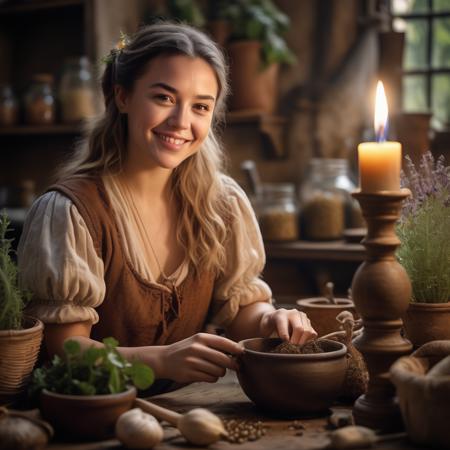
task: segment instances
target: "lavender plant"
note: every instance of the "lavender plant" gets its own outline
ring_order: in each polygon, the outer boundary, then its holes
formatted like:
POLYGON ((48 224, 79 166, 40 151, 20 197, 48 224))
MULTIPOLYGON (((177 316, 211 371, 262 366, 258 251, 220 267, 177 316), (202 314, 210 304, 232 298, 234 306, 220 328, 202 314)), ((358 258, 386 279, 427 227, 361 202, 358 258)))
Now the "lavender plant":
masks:
POLYGON ((404 202, 400 219, 397 225, 397 234, 401 243, 396 255, 399 261, 408 273, 412 286, 412 302, 443 303, 450 301, 450 167, 445 165, 445 159, 441 155, 436 161, 431 152, 422 155, 418 169, 407 155, 405 170, 402 174, 402 187, 410 188, 412 195, 404 202))

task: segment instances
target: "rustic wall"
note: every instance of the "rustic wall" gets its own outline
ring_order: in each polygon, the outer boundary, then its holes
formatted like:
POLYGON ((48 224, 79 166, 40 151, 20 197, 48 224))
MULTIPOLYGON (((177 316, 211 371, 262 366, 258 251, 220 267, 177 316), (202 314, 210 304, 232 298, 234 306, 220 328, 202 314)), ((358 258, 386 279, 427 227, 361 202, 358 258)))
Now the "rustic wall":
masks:
POLYGON ((347 157, 353 160, 356 153, 356 144, 367 119, 366 106, 367 94, 376 68, 377 54, 376 33, 365 33, 359 20, 364 14, 365 3, 357 0, 277 0, 277 4, 291 18, 291 27, 286 37, 289 45, 298 58, 294 66, 282 67, 279 83, 279 111, 287 120, 284 130, 284 159, 273 159, 263 147, 257 126, 252 123, 228 126, 225 136, 226 146, 230 156, 232 175, 243 182, 239 167, 241 161, 247 158, 256 160, 263 180, 300 182, 310 156, 347 157), (342 103, 336 105, 335 100, 342 103))

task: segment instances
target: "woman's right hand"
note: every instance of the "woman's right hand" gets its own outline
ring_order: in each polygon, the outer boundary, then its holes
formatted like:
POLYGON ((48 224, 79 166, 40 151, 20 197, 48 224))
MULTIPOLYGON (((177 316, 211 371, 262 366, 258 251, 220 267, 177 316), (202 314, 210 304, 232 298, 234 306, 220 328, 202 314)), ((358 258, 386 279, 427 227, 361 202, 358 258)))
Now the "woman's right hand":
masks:
POLYGON ((160 360, 160 370, 159 377, 173 380, 180 383, 186 383, 203 381, 208 382, 216 382, 220 377, 224 376, 227 369, 237 370, 237 362, 229 355, 236 355, 242 353, 243 349, 240 345, 233 341, 224 337, 206 333, 199 333, 181 341, 161 347, 160 360))

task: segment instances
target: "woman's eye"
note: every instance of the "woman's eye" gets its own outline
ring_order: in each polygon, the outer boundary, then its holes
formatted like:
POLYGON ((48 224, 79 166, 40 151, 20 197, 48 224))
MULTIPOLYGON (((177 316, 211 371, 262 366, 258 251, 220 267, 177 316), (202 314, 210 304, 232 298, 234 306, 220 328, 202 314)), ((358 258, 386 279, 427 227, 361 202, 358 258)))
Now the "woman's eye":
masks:
POLYGON ((168 102, 173 103, 172 99, 169 95, 163 94, 159 94, 155 95, 155 97, 156 99, 162 102, 168 102))
POLYGON ((208 112, 210 109, 209 105, 205 104, 197 104, 193 107, 198 110, 202 112, 208 112))

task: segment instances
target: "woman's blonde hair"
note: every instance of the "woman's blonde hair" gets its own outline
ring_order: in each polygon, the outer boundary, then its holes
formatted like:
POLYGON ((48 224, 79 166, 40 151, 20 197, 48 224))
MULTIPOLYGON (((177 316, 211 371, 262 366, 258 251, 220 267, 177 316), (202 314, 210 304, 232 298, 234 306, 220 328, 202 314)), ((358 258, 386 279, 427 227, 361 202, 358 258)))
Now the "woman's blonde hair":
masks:
POLYGON ((180 220, 177 226, 177 238, 185 250, 188 259, 196 270, 212 270, 216 274, 220 273, 225 265, 226 222, 230 219, 227 212, 222 173, 224 164, 222 147, 217 136, 217 129, 223 120, 225 109, 225 100, 229 90, 227 66, 223 55, 215 43, 203 33, 187 25, 167 23, 158 23, 141 28, 122 48, 112 50, 106 59, 106 67, 102 77, 102 89, 104 97, 105 111, 102 117, 93 122, 85 138, 81 141, 72 157, 59 171, 59 178, 120 173, 127 149, 127 115, 120 113, 115 103, 114 92, 115 85, 121 85, 126 91, 131 91, 134 83, 144 72, 149 61, 157 56, 179 54, 202 58, 214 69, 218 83, 219 89, 211 128, 200 150, 180 164, 174 171, 172 177, 173 192, 179 203, 180 211, 180 220))

